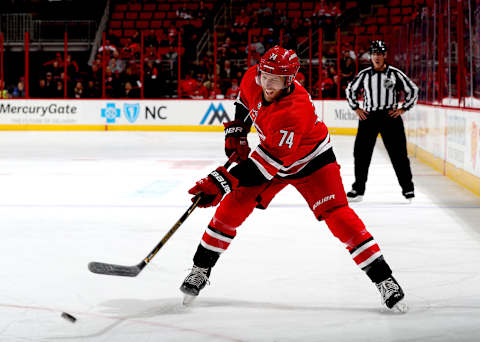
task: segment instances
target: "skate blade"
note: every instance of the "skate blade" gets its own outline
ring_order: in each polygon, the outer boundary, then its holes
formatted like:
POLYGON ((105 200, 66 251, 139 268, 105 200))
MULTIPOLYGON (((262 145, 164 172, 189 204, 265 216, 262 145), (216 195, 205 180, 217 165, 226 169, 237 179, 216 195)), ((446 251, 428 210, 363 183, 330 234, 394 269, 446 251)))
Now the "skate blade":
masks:
POLYGON ((185 293, 182 304, 185 306, 188 306, 192 304, 196 298, 198 296, 193 296, 186 294, 185 293))
POLYGON ((363 200, 363 196, 361 195, 357 196, 355 198, 351 198, 347 196, 347 201, 350 203, 361 202, 363 200))
POLYGON ((390 309, 390 311, 400 313, 407 313, 408 311, 408 307, 407 303, 403 300, 401 300, 390 309))

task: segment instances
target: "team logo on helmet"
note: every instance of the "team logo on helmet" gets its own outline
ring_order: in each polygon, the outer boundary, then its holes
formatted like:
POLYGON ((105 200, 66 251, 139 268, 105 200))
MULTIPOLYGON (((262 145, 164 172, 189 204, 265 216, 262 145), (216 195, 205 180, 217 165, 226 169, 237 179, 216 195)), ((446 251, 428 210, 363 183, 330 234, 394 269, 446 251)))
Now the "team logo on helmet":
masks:
POLYGON ((275 60, 277 56, 276 54, 272 53, 270 57, 269 56, 269 60, 274 61, 275 61, 275 60))

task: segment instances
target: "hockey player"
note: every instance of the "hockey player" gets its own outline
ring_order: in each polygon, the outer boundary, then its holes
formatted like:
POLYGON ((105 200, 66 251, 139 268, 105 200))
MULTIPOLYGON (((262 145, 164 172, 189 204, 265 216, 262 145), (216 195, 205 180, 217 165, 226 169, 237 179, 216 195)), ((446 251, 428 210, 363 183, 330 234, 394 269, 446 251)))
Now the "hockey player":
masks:
POLYGON ((239 96, 236 102, 235 120, 225 124, 225 150, 228 156, 236 152, 238 164, 228 172, 223 166, 216 169, 189 190, 192 195, 203 194, 199 207, 219 206, 205 231, 193 259, 194 264, 190 274, 186 278, 179 289, 185 294, 184 303, 189 304, 209 282, 210 273, 221 253, 226 250, 237 234, 237 229, 255 208, 265 209, 276 194, 289 184, 294 186, 302 195, 318 220, 324 220, 333 234, 344 243, 354 261, 376 285, 381 295, 382 302, 387 308, 403 312, 407 310, 402 289, 395 279, 376 242, 363 223, 349 206, 327 128, 316 114, 314 105, 308 93, 295 79, 299 66, 299 60, 294 51, 275 46, 266 52, 259 64, 248 69, 241 82, 239 96), (253 123, 260 137, 260 143, 251 154, 246 138, 253 123))

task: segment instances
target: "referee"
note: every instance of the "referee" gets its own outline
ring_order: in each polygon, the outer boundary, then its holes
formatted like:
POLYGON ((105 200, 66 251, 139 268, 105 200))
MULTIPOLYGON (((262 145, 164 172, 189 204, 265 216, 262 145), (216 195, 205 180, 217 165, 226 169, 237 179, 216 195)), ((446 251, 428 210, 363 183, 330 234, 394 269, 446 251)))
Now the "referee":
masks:
POLYGON ((406 147, 406 139, 403 122, 401 115, 412 108, 416 103, 418 96, 418 87, 400 70, 386 63, 387 48, 385 43, 380 40, 371 41, 370 50, 372 65, 361 71, 348 85, 346 89, 346 95, 349 106, 355 111, 359 118, 359 124, 354 146, 354 159, 355 181, 352 186, 352 190, 346 194, 349 202, 358 202, 362 200, 365 190, 369 168, 377 136, 380 133, 401 187, 403 196, 410 201, 414 198, 414 185, 412 181, 412 175, 406 147), (357 97, 363 88, 364 109, 360 108, 357 97), (405 99, 404 103, 398 106, 399 91, 404 91, 405 99))

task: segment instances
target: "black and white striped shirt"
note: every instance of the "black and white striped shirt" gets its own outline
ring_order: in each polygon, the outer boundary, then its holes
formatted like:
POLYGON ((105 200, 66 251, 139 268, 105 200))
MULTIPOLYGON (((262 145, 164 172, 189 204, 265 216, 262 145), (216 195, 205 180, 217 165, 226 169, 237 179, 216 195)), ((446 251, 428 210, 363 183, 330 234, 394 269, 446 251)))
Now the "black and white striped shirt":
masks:
POLYGON ((349 83, 346 89, 346 98, 353 111, 360 107, 357 98, 359 93, 363 88, 364 92, 364 111, 369 112, 383 110, 397 109, 399 92, 402 91, 405 93, 405 102, 399 107, 407 111, 413 107, 416 103, 418 98, 418 87, 399 69, 389 65, 382 71, 375 71, 372 66, 360 71, 356 77, 349 83))

